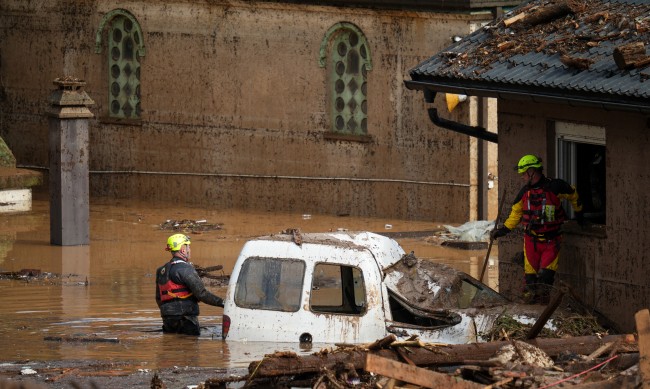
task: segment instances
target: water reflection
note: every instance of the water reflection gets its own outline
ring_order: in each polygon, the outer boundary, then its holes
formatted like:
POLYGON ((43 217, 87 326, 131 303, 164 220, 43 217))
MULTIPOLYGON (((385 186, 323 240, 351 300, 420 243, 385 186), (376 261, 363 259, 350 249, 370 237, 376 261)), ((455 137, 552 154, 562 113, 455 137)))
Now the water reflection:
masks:
MULTIPOLYGON (((5 298, 0 308, 0 343, 4 361, 90 359, 132 362, 134 368, 151 368, 177 366, 223 367, 247 367, 249 362, 277 350, 290 350, 307 355, 326 345, 314 345, 313 349, 299 349, 297 345, 222 342, 220 335, 222 309, 201 304, 201 325, 206 328, 200 338, 175 335, 163 335, 160 331, 161 321, 154 297, 154 270, 170 258, 164 250, 166 239, 172 232, 159 229, 160 224, 168 220, 206 220, 211 223, 223 223, 223 230, 202 233, 187 231, 192 237, 192 261, 203 267, 222 264, 226 275, 230 273, 241 247, 250 237, 278 232, 288 228, 299 228, 305 232, 333 231, 338 229, 384 231, 387 224, 392 226, 391 231, 433 231, 442 223, 365 218, 340 217, 311 214, 311 218, 303 218, 302 213, 247 212, 181 207, 176 204, 155 204, 120 200, 92 199, 90 213, 91 244, 87 246, 52 246, 49 242, 49 212, 47 196, 35 194, 32 212, 0 216, 0 271, 17 272, 23 269, 39 269, 43 275, 35 280, 0 280, 0 292, 5 298), (61 277, 46 277, 49 272, 61 277)), ((442 247, 419 238, 398 239, 406 251, 414 251, 417 256, 449 264, 477 277, 480 273, 486 251, 466 251, 442 247)), ((225 287, 213 285, 206 281, 211 291, 220 296, 225 296, 225 287)), ((492 266, 487 273, 489 285, 495 287, 496 269, 492 266)), ((492 258, 497 258, 497 250, 492 249, 492 258)))

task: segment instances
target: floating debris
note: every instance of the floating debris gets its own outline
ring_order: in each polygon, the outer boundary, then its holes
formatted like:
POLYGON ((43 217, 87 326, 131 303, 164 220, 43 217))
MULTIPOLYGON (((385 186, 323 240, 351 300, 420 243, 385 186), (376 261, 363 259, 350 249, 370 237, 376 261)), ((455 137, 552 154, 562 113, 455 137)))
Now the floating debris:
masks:
POLYGON ((26 280, 42 280, 52 278, 60 278, 60 275, 52 273, 47 272, 43 272, 39 269, 22 269, 18 271, 0 271, 0 279, 26 280))
POLYGON ((218 230, 222 229, 223 223, 208 223, 206 219, 198 220, 194 220, 185 219, 181 220, 167 220, 160 225, 161 230, 181 231, 187 233, 193 233, 209 231, 218 230))
POLYGON ((43 338, 44 341, 65 342, 76 342, 85 343, 89 342, 102 343, 120 343, 120 340, 117 338, 105 338, 93 336, 47 336, 43 338))

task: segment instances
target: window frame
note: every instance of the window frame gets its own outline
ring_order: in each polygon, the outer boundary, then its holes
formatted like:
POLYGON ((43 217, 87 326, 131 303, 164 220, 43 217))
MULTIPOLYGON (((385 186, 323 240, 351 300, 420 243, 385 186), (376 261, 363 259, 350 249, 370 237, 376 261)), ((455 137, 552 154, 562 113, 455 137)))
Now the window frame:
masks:
MULTIPOLYGON (((303 297, 303 291, 307 266, 304 260, 293 258, 282 258, 270 257, 252 256, 245 259, 241 266, 233 295, 233 301, 237 307, 244 308, 280 312, 296 312, 300 310, 303 297), (270 272, 267 265, 269 261, 273 261, 280 265, 280 270, 284 269, 285 265, 299 264, 303 267, 300 272, 300 277, 294 277, 300 282, 291 284, 287 283, 287 279, 282 279, 282 271, 278 276, 275 284, 271 284, 268 278, 270 272), (253 303, 245 297, 248 293, 247 288, 251 285, 258 285, 260 292, 264 294, 264 303, 253 303), (261 262, 264 261, 264 271, 255 278, 260 280, 259 284, 250 281, 249 272, 251 269, 250 264, 253 262, 261 262), (289 285, 292 290, 298 291, 297 301, 288 301, 278 298, 283 287, 288 290, 289 285), (267 304, 272 298, 278 304, 267 304), (270 298, 267 292, 274 292, 270 298), (273 290, 266 290, 272 286, 273 290), (245 292, 242 288, 246 288, 245 292)), ((289 294, 285 289, 285 294, 289 294)), ((260 302, 262 298, 260 295, 260 302)))
MULTIPOLYGON (((95 43, 95 54, 102 54, 106 48, 106 66, 104 74, 106 82, 107 100, 107 106, 99 120, 104 123, 136 125, 142 125, 142 119, 143 113, 141 108, 142 100, 142 96, 140 92, 141 80, 139 73, 142 66, 142 59, 146 53, 144 42, 144 35, 141 26, 133 14, 126 10, 122 9, 114 9, 105 14, 96 32, 95 43), (112 35, 114 23, 118 18, 128 22, 131 26, 132 35, 137 36, 133 43, 132 52, 133 59, 130 62, 138 64, 130 73, 138 80, 136 84, 131 83, 129 88, 132 92, 130 96, 132 110, 136 115, 125 116, 121 116, 114 114, 111 108, 113 98, 113 94, 111 89, 113 84, 111 52, 113 39, 112 35)), ((123 88, 123 84, 119 91, 121 92, 123 88)))
MULTIPOLYGON (((319 61, 320 67, 327 69, 326 80, 326 100, 328 115, 328 127, 324 135, 324 139, 342 141, 353 141, 365 143, 371 142, 373 138, 368 131, 368 95, 367 91, 368 83, 368 74, 372 69, 372 58, 369 43, 365 35, 358 27, 351 23, 343 22, 334 25, 327 31, 321 44, 319 61), (336 83, 344 78, 337 72, 337 63, 340 56, 337 52, 337 43, 343 35, 348 37, 355 36, 357 43, 353 45, 358 51, 358 73, 343 84, 345 88, 337 93, 336 83), (337 105, 337 102, 350 92, 350 84, 351 80, 356 80, 357 87, 350 98, 337 105), (351 130, 348 123, 352 121, 357 126, 355 130, 351 130), (337 121, 339 117, 343 123, 342 128, 337 128, 337 121), (357 101, 359 96, 363 97, 362 101, 357 101), (365 53, 365 57, 363 57, 361 47, 365 53), (350 100, 355 100, 354 104, 350 104, 350 100), (337 112, 337 106, 341 108, 337 112)), ((348 61, 348 56, 342 59, 348 61)), ((347 75, 348 64, 345 68, 347 75)))
MULTIPOLYGON (((602 126, 588 125, 590 124, 559 121, 554 121, 555 135, 555 176, 566 181, 578 189, 583 204, 586 208, 585 213, 586 219, 596 225, 607 226, 607 192, 605 182, 607 176, 606 167, 607 152, 606 147, 606 128, 602 126), (587 148, 593 149, 602 147, 601 161, 603 170, 598 175, 603 182, 598 193, 603 202, 602 216, 588 216, 596 209, 591 208, 592 200, 586 202, 585 192, 592 193, 592 187, 585 189, 579 186, 578 170, 582 170, 590 162, 584 161, 578 161, 579 147, 582 151, 587 148)), ((569 218, 574 217, 574 212, 571 206, 565 202, 564 207, 569 218)))
POLYGON ((311 291, 309 298, 309 309, 316 314, 325 314, 348 315, 363 316, 368 310, 368 295, 364 273, 360 267, 346 264, 327 262, 316 262, 314 266, 312 274, 311 291), (341 305, 337 306, 333 305, 328 305, 314 304, 314 300, 318 297, 320 287, 316 285, 318 278, 318 270, 320 266, 337 267, 339 270, 340 280, 337 279, 339 287, 333 291, 340 291, 341 305), (348 282, 353 282, 353 285, 343 285, 346 277, 342 270, 343 268, 350 269, 351 273, 348 277, 348 282), (349 295, 346 296, 345 286, 352 286, 353 290, 352 294, 355 301, 349 301, 349 295), (361 286, 354 284, 355 278, 361 280, 361 286), (350 307, 346 310, 346 303, 354 304, 354 308, 350 307), (362 294, 361 299, 357 301, 359 290, 362 294), (354 273, 355 269, 358 273, 356 278, 354 273))

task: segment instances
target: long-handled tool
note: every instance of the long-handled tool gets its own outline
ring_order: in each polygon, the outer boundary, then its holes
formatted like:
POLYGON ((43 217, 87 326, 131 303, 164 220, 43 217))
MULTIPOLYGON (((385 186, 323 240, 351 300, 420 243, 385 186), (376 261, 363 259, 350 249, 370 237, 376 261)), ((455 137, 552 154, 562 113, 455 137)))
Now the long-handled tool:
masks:
MULTIPOLYGON (((479 281, 483 282, 483 278, 489 261, 489 257, 493 243, 494 239, 492 238, 492 234, 490 234, 490 239, 487 252, 484 263, 482 269, 479 281)), ((498 228, 498 223, 499 225, 500 218, 505 201, 505 197, 506 193, 505 190, 504 190, 499 207, 498 213, 496 219, 494 229, 498 228)))
POLYGON ((222 270, 224 266, 220 265, 219 265, 204 267, 198 266, 200 265, 193 264, 193 265, 197 272, 200 277, 210 278, 215 279, 219 279, 223 278, 223 275, 220 276, 211 274, 210 273, 218 270, 222 270))

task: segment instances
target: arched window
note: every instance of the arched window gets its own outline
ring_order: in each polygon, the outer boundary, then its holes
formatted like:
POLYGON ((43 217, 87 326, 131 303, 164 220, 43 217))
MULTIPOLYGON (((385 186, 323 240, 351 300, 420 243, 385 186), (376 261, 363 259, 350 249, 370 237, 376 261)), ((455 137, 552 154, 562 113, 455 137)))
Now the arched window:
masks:
POLYGON ((359 28, 349 23, 338 23, 327 32, 321 46, 321 55, 320 62, 322 67, 326 67, 328 71, 328 79, 330 114, 330 127, 332 132, 337 133, 363 136, 368 134, 368 124, 367 109, 368 105, 367 92, 367 82, 368 72, 372 67, 369 48, 365 37, 359 28), (329 55, 329 60, 325 58, 329 55))
POLYGON ((108 116, 113 118, 134 119, 140 119, 141 115, 140 67, 140 57, 144 56, 145 52, 142 32, 139 23, 128 11, 118 9, 110 12, 105 16, 97 32, 96 41, 96 53, 102 53, 102 47, 101 42, 104 31, 106 32, 106 44, 108 60, 108 116))

